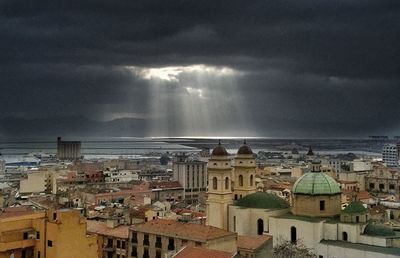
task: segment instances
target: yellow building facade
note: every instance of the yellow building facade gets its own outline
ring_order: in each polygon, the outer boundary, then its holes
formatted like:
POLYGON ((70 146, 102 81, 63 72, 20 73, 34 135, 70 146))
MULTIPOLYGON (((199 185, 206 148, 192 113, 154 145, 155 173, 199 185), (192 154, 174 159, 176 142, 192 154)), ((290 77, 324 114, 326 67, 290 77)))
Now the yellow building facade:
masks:
POLYGON ((86 220, 80 215, 79 211, 71 210, 47 211, 34 211, 26 207, 18 207, 16 208, 8 208, 3 210, 0 215, 0 258, 12 257, 17 258, 63 258, 72 257, 93 258, 97 257, 97 235, 86 235, 86 220))
POLYGON ((208 225, 223 229, 228 230, 228 207, 233 203, 232 196, 232 179, 231 181, 232 174, 231 161, 225 148, 220 143, 213 151, 207 167, 208 173, 208 182, 207 214, 207 225, 208 225))
POLYGON ((233 176, 233 181, 234 183, 233 187, 233 191, 234 199, 237 200, 242 198, 248 195, 256 192, 256 185, 255 181, 256 169, 256 165, 252 150, 245 142, 239 149, 234 159, 233 176))

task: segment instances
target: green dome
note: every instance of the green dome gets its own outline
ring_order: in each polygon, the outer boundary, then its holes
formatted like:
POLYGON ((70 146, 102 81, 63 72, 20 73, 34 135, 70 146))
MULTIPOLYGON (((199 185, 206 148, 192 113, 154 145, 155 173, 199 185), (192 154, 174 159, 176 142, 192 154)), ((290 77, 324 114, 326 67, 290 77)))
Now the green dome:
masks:
POLYGON ((257 193, 250 194, 237 201, 235 204, 237 206, 250 208, 271 209, 279 209, 288 208, 289 204, 283 199, 275 195, 270 193, 260 192, 255 192, 257 193))
POLYGON ((365 228, 364 230, 364 234, 372 236, 394 236, 395 234, 395 233, 392 229, 385 226, 376 224, 377 225, 372 224, 368 224, 365 228))
POLYGON ((362 202, 358 201, 354 202, 351 202, 343 211, 343 213, 351 214, 355 214, 366 213, 367 211, 367 209, 363 206, 362 202))
POLYGON ((292 193, 297 194, 320 195, 332 195, 341 193, 339 185, 333 178, 321 172, 310 172, 305 174, 297 180, 292 189, 292 193))

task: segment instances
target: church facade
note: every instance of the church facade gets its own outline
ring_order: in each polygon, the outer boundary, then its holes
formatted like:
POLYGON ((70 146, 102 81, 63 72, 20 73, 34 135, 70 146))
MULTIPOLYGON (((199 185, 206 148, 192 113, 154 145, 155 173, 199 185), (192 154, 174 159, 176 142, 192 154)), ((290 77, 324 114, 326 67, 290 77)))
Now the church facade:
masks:
POLYGON ((256 164, 250 147, 245 142, 239 149, 232 162, 225 148, 220 144, 214 149, 208 164, 208 179, 207 224, 234 232, 240 235, 260 235, 267 234, 273 236, 273 245, 277 246, 283 241, 290 241, 296 244, 301 242, 306 246, 313 249, 319 258, 358 257, 400 257, 400 235, 382 225, 376 225, 370 221, 367 210, 362 203, 355 200, 343 210, 341 210, 341 190, 339 184, 331 177, 321 171, 321 163, 315 160, 310 160, 311 172, 306 173, 295 182, 292 191, 292 207, 281 198, 273 194, 262 192, 256 192, 255 181, 255 172, 256 164))

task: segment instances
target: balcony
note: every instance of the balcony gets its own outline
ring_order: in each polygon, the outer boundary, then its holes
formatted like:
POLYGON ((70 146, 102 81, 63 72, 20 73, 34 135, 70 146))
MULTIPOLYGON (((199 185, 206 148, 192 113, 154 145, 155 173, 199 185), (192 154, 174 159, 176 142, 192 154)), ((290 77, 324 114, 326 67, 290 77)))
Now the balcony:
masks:
POLYGON ((103 251, 110 252, 114 252, 115 251, 115 247, 108 245, 104 247, 103 246, 103 251))
POLYGON ((0 242, 0 252, 4 252, 9 250, 18 249, 22 249, 34 246, 36 241, 35 239, 25 239, 27 240, 22 240, 7 242, 0 242))

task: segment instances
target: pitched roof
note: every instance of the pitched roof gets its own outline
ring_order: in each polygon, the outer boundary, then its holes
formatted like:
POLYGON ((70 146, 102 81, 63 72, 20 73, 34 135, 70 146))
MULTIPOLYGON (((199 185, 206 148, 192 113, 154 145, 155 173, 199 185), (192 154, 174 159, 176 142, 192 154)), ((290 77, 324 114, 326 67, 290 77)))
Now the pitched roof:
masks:
POLYGON ((207 249, 199 247, 192 247, 186 246, 174 256, 172 257, 175 258, 230 258, 234 257, 233 255, 227 252, 214 250, 207 249))
POLYGON ((124 225, 120 225, 114 228, 106 227, 108 226, 104 223, 92 220, 87 220, 87 232, 91 233, 95 233, 100 235, 116 237, 117 238, 123 238, 127 239, 129 236, 129 226, 124 225))
POLYGON ((369 213, 370 215, 383 214, 386 212, 387 208, 381 205, 377 205, 375 206, 371 208, 370 207, 369 213))
POLYGON ((268 235, 248 236, 240 235, 238 236, 237 247, 238 249, 251 250, 256 250, 263 246, 265 244, 270 240, 272 240, 272 236, 268 235))
POLYGON ((192 239, 196 241, 205 242, 211 240, 229 236, 235 236, 237 233, 230 232, 216 227, 197 224, 177 222, 177 221, 162 219, 156 219, 142 224, 134 225, 131 228, 133 231, 142 232, 153 234, 162 235, 180 238, 185 239, 192 239))

